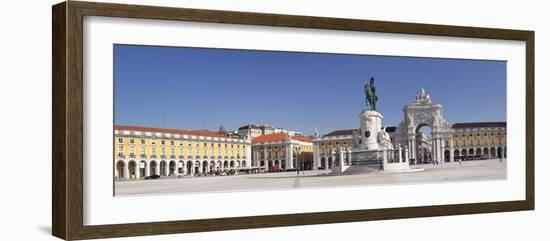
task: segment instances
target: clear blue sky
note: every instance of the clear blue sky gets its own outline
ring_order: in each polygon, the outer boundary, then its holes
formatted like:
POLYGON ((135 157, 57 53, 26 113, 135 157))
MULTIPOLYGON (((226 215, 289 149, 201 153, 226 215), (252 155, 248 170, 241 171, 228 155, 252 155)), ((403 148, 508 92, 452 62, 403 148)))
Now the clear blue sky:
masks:
POLYGON ((216 130, 221 124, 227 129, 234 129, 250 123, 266 123, 279 127, 311 134, 316 127, 322 134, 337 129, 357 128, 359 124, 358 113, 365 108, 363 86, 371 76, 375 78, 379 100, 377 107, 384 117, 382 125, 395 126, 403 119, 403 106, 412 102, 417 91, 423 86, 430 94, 433 102, 443 104, 445 116, 449 122, 506 121, 506 63, 502 61, 444 59, 357 55, 216 49, 114 45, 115 89, 115 124, 122 124, 183 129, 207 129, 216 130))

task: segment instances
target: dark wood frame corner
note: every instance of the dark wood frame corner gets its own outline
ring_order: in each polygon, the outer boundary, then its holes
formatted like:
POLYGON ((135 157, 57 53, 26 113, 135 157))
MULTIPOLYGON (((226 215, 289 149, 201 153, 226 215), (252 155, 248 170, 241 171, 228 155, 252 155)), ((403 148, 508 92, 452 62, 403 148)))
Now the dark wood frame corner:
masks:
POLYGON ((146 6, 70 1, 57 4, 52 7, 52 101, 53 107, 52 136, 52 232, 54 236, 69 240, 163 234, 270 227, 392 219, 527 210, 534 210, 534 32, 530 31, 406 23, 332 18, 221 11, 146 6), (459 37, 524 41, 526 45, 526 167, 526 187, 525 200, 467 204, 410 207, 278 215, 243 217, 144 223, 89 226, 83 225, 83 57, 83 16, 100 16, 188 21, 237 24, 325 29, 459 37))

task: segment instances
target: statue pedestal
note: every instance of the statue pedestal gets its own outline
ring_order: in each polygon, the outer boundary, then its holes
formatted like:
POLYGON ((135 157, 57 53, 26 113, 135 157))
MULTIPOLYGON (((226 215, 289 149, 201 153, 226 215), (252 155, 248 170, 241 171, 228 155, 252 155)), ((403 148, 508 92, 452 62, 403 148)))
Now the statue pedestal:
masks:
POLYGON ((383 117, 379 112, 371 110, 361 112, 360 117, 361 121, 361 126, 360 130, 361 140, 360 149, 365 150, 379 150, 380 148, 378 141, 378 135, 381 130, 381 121, 383 117))

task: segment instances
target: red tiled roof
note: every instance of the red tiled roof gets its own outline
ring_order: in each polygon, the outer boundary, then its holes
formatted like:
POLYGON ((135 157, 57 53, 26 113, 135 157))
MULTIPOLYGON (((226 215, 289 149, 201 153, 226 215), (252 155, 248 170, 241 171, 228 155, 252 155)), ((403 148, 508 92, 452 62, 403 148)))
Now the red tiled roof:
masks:
MULTIPOLYGON (((263 135, 257 137, 252 140, 252 143, 271 142, 279 141, 283 141, 287 138, 287 134, 283 132, 278 132, 280 133, 275 133, 271 134, 263 135)), ((312 138, 310 137, 294 135, 290 139, 306 142, 312 142, 312 138)))
POLYGON ((252 143, 271 142, 277 141, 281 141, 285 140, 287 136, 286 133, 280 132, 278 133, 262 135, 257 137, 252 140, 252 143))
POLYGON ((295 140, 296 140, 304 142, 311 142, 314 140, 310 137, 306 136, 292 136, 291 138, 295 140))
POLYGON ((203 129, 204 130, 180 130, 176 129, 158 128, 147 127, 137 126, 119 125, 115 125, 113 129, 121 131, 124 130, 132 131, 151 132, 156 132, 172 134, 189 135, 201 136, 210 137, 225 137, 219 133, 219 132, 207 130, 203 129))

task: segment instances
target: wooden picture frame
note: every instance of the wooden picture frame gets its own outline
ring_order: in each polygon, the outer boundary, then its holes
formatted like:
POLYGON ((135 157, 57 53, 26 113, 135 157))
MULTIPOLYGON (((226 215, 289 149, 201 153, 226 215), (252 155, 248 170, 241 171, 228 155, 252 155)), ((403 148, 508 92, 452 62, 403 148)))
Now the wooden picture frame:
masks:
POLYGON ((52 96, 53 111, 52 132, 52 232, 54 236, 69 240, 196 232, 319 224, 454 215, 529 210, 534 210, 534 56, 534 31, 529 31, 393 22, 255 13, 205 10, 103 3, 68 1, 52 6, 52 25, 53 29, 52 54, 52 96), (83 72, 83 16, 101 16, 199 22, 322 29, 457 37, 502 40, 525 41, 526 81, 526 112, 525 199, 508 201, 482 203, 391 208, 258 216, 125 224, 87 226, 83 224, 83 72))

